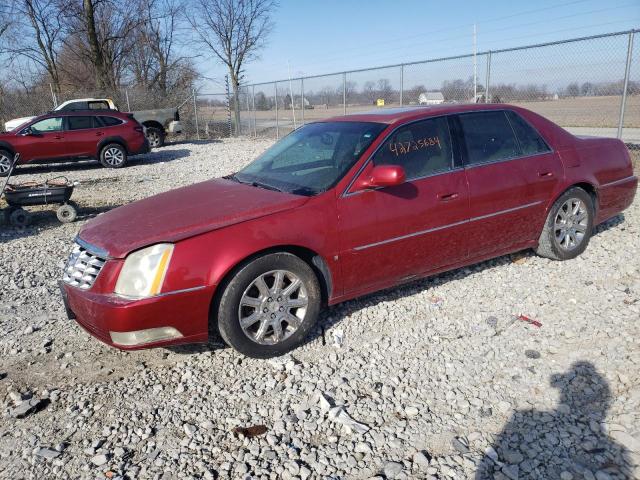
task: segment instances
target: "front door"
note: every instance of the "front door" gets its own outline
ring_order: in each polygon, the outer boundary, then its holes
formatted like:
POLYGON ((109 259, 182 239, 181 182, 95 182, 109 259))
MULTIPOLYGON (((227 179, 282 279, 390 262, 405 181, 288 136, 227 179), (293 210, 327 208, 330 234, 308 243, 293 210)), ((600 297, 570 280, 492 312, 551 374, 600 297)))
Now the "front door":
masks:
POLYGON ((16 142, 16 150, 21 156, 21 161, 25 162, 37 160, 56 159, 60 159, 67 156, 66 148, 64 140, 63 123, 62 117, 53 117, 38 121, 23 129, 17 134, 16 142))
POLYGON ((476 258, 522 246, 538 238, 545 218, 545 208, 563 172, 560 161, 537 132, 514 111, 489 111, 458 114, 459 123, 466 148, 466 170, 470 195, 470 211, 469 234, 475 239, 471 255, 476 258))
POLYGON ((388 164, 401 165, 405 170, 407 181, 399 186, 357 191, 350 190, 338 199, 339 222, 341 233, 341 261, 345 295, 398 283, 464 260, 467 255, 467 244, 464 232, 468 215, 468 191, 464 170, 456 166, 447 117, 436 117, 412 123, 396 129, 374 154, 360 175, 367 175, 374 166, 388 164))

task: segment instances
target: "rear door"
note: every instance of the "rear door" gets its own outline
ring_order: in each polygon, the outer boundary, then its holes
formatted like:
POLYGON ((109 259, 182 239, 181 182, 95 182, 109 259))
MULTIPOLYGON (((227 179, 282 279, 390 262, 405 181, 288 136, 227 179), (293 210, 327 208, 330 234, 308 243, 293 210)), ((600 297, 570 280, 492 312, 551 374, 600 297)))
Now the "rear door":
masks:
POLYGON ((392 133, 372 157, 361 173, 366 176, 375 165, 400 165, 405 169, 406 182, 397 186, 345 193, 338 201, 342 248, 342 264, 346 294, 373 289, 400 282, 461 262, 467 257, 467 238, 465 231, 469 205, 468 190, 464 169, 457 165, 447 117, 425 119, 402 126, 392 133))
POLYGON ((562 167, 556 155, 533 127, 513 111, 492 110, 458 114, 457 119, 466 153, 465 158, 465 170, 469 186, 470 202, 469 234, 474 240, 470 256, 476 258, 525 245, 538 239, 545 217, 545 207, 563 173, 562 167))
POLYGON ((17 146, 17 150, 21 155, 23 161, 33 161, 51 159, 60 159, 67 156, 64 140, 63 121, 63 117, 51 117, 35 122, 29 126, 21 130, 18 135, 17 146))
POLYGON ((65 141, 68 154, 71 157, 84 157, 92 155, 102 134, 102 127, 96 116, 79 114, 66 117, 65 136, 65 141))

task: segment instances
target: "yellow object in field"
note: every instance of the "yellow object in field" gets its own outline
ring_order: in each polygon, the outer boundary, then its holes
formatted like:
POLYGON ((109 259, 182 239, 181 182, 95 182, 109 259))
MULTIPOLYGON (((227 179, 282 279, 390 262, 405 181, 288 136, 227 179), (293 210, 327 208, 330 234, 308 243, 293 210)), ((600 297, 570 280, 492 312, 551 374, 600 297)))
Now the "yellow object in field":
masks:
POLYGON ((381 98, 377 99, 376 103, 378 107, 383 107, 385 104, 385 100, 381 98))

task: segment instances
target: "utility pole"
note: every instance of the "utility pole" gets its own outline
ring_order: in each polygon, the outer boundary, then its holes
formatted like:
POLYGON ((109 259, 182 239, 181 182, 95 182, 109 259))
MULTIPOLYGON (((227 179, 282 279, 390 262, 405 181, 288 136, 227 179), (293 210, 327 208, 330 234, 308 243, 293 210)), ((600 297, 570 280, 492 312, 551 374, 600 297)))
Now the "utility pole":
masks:
POLYGON ((473 81, 474 93, 473 102, 476 103, 477 101, 477 35, 476 22, 473 25, 473 67, 474 71, 473 76, 473 81))

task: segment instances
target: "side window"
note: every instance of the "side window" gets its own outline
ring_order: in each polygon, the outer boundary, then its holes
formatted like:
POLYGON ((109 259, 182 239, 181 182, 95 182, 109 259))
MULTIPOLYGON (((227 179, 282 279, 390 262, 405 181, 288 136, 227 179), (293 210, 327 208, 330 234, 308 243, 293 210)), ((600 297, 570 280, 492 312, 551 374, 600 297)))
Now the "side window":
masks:
POLYGON ((123 122, 121 120, 113 117, 104 116, 100 117, 100 118, 105 126, 112 126, 119 125, 123 122))
POLYGON ((89 129, 93 128, 93 117, 89 116, 71 116, 67 118, 68 124, 68 130, 74 130, 89 129))
POLYGON ((62 130, 62 117, 54 117, 52 118, 48 118, 35 123, 30 126, 32 132, 37 133, 57 132, 62 130))
POLYGON ((109 105, 108 102, 104 101, 92 101, 88 102, 88 107, 90 110, 109 109, 109 105))
POLYGON ((476 164, 512 158, 520 155, 518 145, 513 131, 504 111, 489 111, 459 114, 459 118, 467 149, 469 164, 476 164))
POLYGON ((414 123, 398 129, 384 143, 374 156, 373 161, 374 165, 401 165, 405 170, 407 181, 452 169, 452 150, 447 117, 438 117, 414 123))
POLYGON ((507 111, 507 115, 518 139, 523 155, 533 155, 541 153, 549 152, 550 148, 544 140, 532 126, 528 123, 518 114, 512 111, 507 111))

